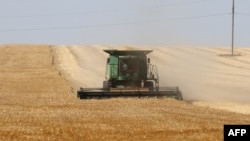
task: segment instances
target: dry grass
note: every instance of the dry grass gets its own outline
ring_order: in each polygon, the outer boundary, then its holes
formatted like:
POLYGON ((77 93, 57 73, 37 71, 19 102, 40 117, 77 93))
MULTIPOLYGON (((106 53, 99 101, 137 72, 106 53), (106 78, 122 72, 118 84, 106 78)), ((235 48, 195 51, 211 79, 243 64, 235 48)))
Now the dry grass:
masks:
POLYGON ((250 123, 250 115, 232 113, 220 110, 195 106, 185 102, 181 102, 170 99, 124 99, 120 98, 116 99, 94 100, 77 100, 75 94, 71 93, 70 86, 59 73, 52 63, 53 52, 49 46, 43 45, 2 45, 0 49, 0 140, 91 140, 146 140, 150 141, 155 140, 157 141, 162 140, 172 141, 187 140, 193 141, 204 140, 208 141, 223 140, 223 125, 226 123, 250 123))

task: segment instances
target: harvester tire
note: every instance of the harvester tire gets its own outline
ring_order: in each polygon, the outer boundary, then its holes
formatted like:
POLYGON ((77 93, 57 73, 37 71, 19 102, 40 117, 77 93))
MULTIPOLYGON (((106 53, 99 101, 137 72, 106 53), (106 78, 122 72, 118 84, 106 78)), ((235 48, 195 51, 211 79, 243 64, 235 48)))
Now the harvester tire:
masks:
POLYGON ((145 81, 145 86, 143 86, 149 88, 149 90, 153 90, 154 87, 154 83, 150 81, 146 82, 145 81))

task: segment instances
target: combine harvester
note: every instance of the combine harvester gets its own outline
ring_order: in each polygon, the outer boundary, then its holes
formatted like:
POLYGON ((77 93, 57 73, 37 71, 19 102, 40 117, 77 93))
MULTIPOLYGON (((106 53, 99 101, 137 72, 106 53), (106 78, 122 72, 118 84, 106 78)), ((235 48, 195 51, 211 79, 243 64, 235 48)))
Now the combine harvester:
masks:
POLYGON ((179 100, 183 100, 182 94, 178 87, 159 87, 159 79, 157 69, 155 65, 150 64, 150 59, 146 56, 153 51, 151 50, 103 50, 110 55, 107 60, 106 69, 106 79, 103 83, 103 88, 81 88, 77 92, 77 97, 81 99, 99 98, 122 97, 171 97, 179 100))

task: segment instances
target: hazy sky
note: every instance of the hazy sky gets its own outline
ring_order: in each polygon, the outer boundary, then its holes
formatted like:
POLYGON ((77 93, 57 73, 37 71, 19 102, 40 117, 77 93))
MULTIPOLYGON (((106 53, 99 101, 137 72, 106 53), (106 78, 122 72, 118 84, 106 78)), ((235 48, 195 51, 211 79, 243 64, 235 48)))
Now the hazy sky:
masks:
MULTIPOLYGON (((0 0, 0 44, 13 43, 34 43, 57 44, 103 44, 126 45, 165 45, 169 46, 180 45, 187 45, 227 46, 231 46, 231 22, 232 0, 0 0)), ((235 0, 235 46, 250 46, 250 0, 235 0)))

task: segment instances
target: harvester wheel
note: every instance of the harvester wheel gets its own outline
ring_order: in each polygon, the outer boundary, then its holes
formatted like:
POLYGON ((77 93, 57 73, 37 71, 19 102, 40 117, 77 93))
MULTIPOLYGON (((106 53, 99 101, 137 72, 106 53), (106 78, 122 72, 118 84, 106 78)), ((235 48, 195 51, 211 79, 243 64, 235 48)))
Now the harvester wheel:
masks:
POLYGON ((103 81, 103 88, 105 89, 110 87, 110 85, 109 81, 103 81))
POLYGON ((154 83, 151 81, 147 81, 146 83, 145 81, 145 86, 143 87, 146 87, 150 89, 151 90, 153 90, 154 86, 154 83))

